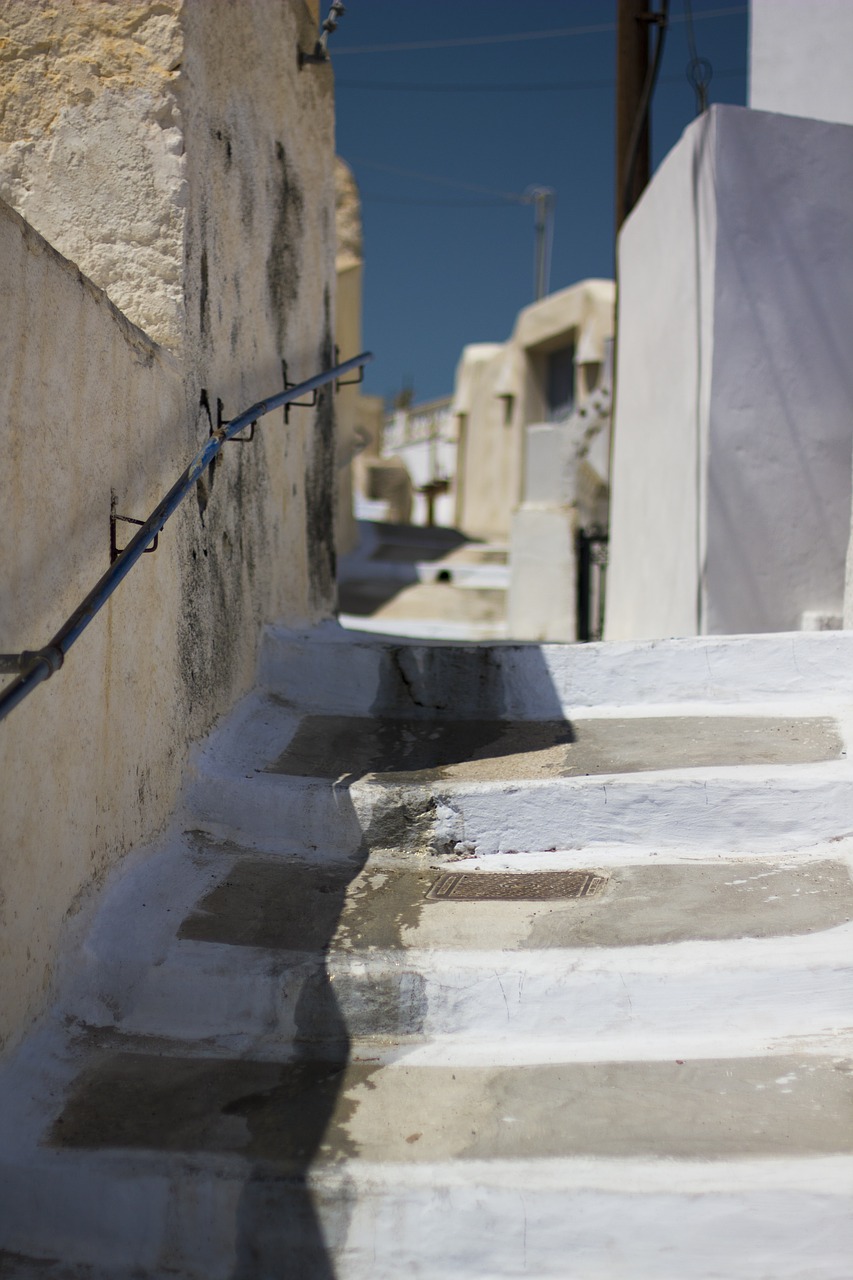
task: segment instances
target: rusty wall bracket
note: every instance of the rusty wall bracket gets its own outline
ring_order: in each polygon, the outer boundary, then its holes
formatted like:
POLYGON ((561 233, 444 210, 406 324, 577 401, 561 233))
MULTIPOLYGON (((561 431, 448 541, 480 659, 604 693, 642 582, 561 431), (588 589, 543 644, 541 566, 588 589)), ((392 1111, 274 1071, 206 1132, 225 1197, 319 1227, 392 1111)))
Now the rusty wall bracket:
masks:
MULTIPOLYGON (((240 444, 251 443, 254 439, 257 420, 253 420, 250 425, 248 434, 243 436, 237 435, 226 438, 225 443, 231 442, 240 444)), ((223 402, 217 398, 217 430, 221 430, 224 427, 228 426, 230 421, 223 418, 223 402)))
MULTIPOLYGON (((336 391, 342 387, 361 384, 364 380, 364 368, 362 365, 358 370, 356 378, 347 380, 336 380, 334 385, 336 391)), ((336 344, 335 349, 335 363, 339 364, 339 348, 336 344)))
MULTIPOLYGON (((117 523, 122 522, 140 526, 145 525, 145 521, 129 517, 121 516, 116 513, 116 498, 114 494, 111 499, 110 526, 110 561, 112 565, 125 549, 117 547, 117 523)), ((151 544, 142 554, 149 554, 155 552, 158 546, 159 532, 151 544)))
POLYGON ((300 49, 298 52, 298 63, 300 70, 307 65, 311 65, 322 64, 330 61, 328 54, 319 41, 315 44, 313 53, 306 53, 300 49))
MULTIPOLYGON (((312 393, 312 399, 309 401, 292 401, 284 405, 284 416, 285 424, 289 424, 289 412, 291 408, 304 407, 313 408, 317 406, 318 400, 319 389, 315 388, 312 393)), ((290 382, 287 375, 287 364, 283 359, 281 365, 282 369, 283 385, 285 392, 299 384, 290 382)))

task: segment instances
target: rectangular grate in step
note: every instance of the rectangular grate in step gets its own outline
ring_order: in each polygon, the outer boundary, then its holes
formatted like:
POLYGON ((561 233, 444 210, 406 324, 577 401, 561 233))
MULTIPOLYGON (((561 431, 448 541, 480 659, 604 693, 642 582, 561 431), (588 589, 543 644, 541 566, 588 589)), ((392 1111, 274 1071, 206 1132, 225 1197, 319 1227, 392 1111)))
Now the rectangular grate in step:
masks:
POLYGON ((527 901, 547 901, 586 898, 598 894, 607 882, 607 877, 589 871, 566 871, 535 873, 444 873, 430 887, 425 896, 427 900, 494 901, 504 900, 527 901))

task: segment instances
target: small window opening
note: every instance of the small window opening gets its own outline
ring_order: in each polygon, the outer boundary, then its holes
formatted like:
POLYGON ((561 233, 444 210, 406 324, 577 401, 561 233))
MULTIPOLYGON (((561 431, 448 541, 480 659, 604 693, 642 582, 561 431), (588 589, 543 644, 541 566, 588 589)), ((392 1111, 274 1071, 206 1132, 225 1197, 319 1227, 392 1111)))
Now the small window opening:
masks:
POLYGON ((555 422, 565 419, 573 412, 575 405, 575 344, 570 343, 549 353, 546 358, 546 398, 549 421, 555 422))

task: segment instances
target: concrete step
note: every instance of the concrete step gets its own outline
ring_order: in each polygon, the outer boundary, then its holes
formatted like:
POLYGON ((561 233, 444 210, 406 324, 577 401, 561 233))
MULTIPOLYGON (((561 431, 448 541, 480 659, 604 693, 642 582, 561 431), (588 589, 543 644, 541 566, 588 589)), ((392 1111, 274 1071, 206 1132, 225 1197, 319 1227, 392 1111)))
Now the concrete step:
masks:
POLYGON ((713 713, 586 716, 571 719, 443 719, 430 710, 417 717, 301 715, 279 699, 258 693, 250 696, 194 757, 185 798, 185 822, 249 842, 309 853, 321 847, 345 856, 368 848, 443 854, 475 850, 481 853, 639 843, 675 849, 693 841, 709 852, 784 849, 848 834, 853 810, 853 774, 846 753, 843 723, 833 715, 797 715, 778 707, 715 709, 713 713))
POLYGON ((262 1043, 275 1053, 295 1040, 342 1045, 349 1038, 406 1039, 409 1049, 435 1041, 478 1062, 486 1051, 511 1062, 534 1056, 631 1055, 631 1044, 643 1036, 678 1057, 688 1044, 735 1037, 749 1052, 790 1035, 821 1036, 844 1024, 853 1002, 853 898, 848 861, 838 846, 797 857, 664 863, 658 853, 625 865, 617 849, 604 865, 553 854, 429 863, 383 859, 314 862, 207 844, 197 835, 174 837, 171 846, 118 882, 80 953, 81 970, 66 1008, 82 1023, 168 1038, 192 1038, 229 1046, 262 1043))
POLYGON ((403 1265, 422 1275, 512 1276, 525 1273, 562 1277, 568 1250, 577 1250, 581 1276, 847 1276, 851 1230, 853 1076, 848 1055, 801 1053, 717 1059, 428 1067, 371 1059, 282 1061, 211 1054, 196 1047, 83 1036, 72 1048, 56 1027, 42 1034, 41 1044, 6 1074, 0 1189, 5 1245, 8 1252, 121 1275, 131 1255, 138 1275, 222 1276, 389 1277, 403 1265))
POLYGON ((853 702, 853 632, 822 632, 691 638, 632 643, 566 644, 407 642, 353 632, 330 622, 303 632, 276 626, 266 628, 259 657, 258 685, 287 700, 296 698, 303 713, 400 716, 433 712, 457 718, 548 719, 570 717, 581 710, 687 704, 802 703, 834 713, 853 702))

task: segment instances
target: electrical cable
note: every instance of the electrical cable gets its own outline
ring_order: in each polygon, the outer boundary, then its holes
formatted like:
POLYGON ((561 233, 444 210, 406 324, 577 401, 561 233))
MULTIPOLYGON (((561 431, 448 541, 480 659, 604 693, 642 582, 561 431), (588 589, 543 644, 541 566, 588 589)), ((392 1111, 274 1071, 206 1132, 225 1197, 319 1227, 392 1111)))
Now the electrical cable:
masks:
POLYGON ((361 192, 360 197, 362 203, 376 203, 425 207, 476 208, 512 208, 517 202, 505 199, 485 200, 456 200, 422 199, 390 196, 361 192))
POLYGON ((686 69, 686 76, 696 95, 696 116, 700 116, 708 109, 708 89, 714 73, 710 60, 699 56, 695 38, 694 19, 692 8, 692 0, 684 0, 685 6, 686 32, 690 60, 686 69))
POLYGON ((466 190, 493 197, 502 202, 522 204, 527 205, 533 203, 534 197, 526 193, 506 192, 480 185, 447 178, 437 175, 432 175, 358 157, 348 156, 348 163, 377 171, 410 178, 455 189, 466 190))
MULTIPOLYGON (((397 82, 352 80, 336 77, 336 88, 372 91, 460 93, 549 92, 587 91, 593 89, 613 89, 616 83, 613 78, 570 82, 525 82, 504 84, 467 82, 397 82)), ((715 73, 717 78, 742 77, 746 75, 746 68, 729 68, 715 73)), ((659 83, 682 83, 682 76, 660 76, 659 83)))
MULTIPOLYGON (((449 39, 374 45, 336 47, 335 58, 350 55, 392 52, 393 53, 421 50, 485 45, 543 39, 555 39, 590 34, 598 34, 616 30, 616 23, 610 22, 588 26, 453 38, 449 39)), ((748 12, 748 5, 741 4, 704 11, 695 15, 695 21, 739 15, 748 12)), ((672 22, 686 21, 681 15, 675 15, 672 22)))

